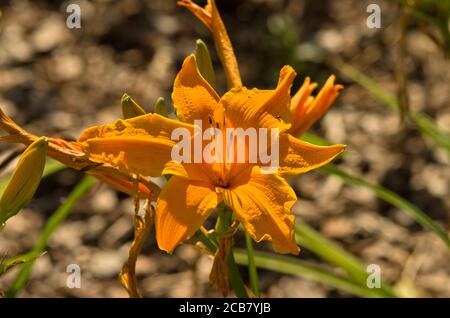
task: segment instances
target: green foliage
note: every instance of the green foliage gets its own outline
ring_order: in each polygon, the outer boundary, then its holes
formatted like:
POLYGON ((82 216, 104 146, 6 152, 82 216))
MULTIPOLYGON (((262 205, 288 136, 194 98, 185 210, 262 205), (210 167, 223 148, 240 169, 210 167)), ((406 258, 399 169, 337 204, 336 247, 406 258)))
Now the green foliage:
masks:
MULTIPOLYGON (((388 92, 376 82, 356 69, 352 66, 342 61, 335 61, 333 64, 341 73, 350 78, 367 90, 372 96, 386 106, 395 110, 399 110, 399 104, 397 98, 388 92)), ((425 114, 421 112, 412 112, 408 115, 411 120, 418 128, 421 133, 431 139, 440 147, 446 150, 450 154, 450 134, 447 133, 441 130, 434 121, 425 114)))
POLYGON ((34 262, 35 259, 45 251, 49 239, 54 232, 62 223, 66 219, 73 209, 78 201, 88 192, 95 183, 95 179, 89 176, 86 176, 79 182, 71 192, 66 200, 54 213, 47 221, 38 241, 30 251, 24 255, 18 257, 15 259, 25 259, 29 261, 23 264, 18 274, 7 292, 6 297, 15 297, 17 293, 25 287, 29 279, 34 262))

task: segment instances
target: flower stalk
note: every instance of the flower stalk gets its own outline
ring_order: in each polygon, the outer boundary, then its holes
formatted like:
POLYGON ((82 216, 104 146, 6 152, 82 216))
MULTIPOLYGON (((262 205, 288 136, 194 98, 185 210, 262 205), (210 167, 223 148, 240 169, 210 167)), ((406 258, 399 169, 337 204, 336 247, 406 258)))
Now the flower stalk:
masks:
POLYGON ((250 284, 252 291, 255 296, 255 297, 260 298, 261 296, 260 290, 259 281, 257 270, 254 257, 254 251, 253 244, 251 236, 247 233, 245 233, 245 238, 247 251, 248 261, 248 271, 250 280, 250 284))
POLYGON ((219 58, 224 68, 227 80, 228 88, 235 88, 242 87, 242 82, 236 57, 229 37, 225 26, 221 18, 215 2, 215 0, 208 0, 207 5, 203 8, 199 6, 190 0, 183 0, 176 3, 179 5, 185 7, 189 10, 206 26, 207 26, 212 33, 219 58))

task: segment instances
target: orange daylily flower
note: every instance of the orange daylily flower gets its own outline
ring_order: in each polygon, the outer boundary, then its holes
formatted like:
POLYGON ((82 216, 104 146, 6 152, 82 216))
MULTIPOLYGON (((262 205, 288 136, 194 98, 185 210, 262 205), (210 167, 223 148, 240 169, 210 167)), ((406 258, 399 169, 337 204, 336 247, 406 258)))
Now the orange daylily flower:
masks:
POLYGON ((154 115, 147 115, 109 125, 92 128, 80 138, 84 150, 91 160, 112 165, 120 170, 147 175, 172 174, 171 178, 162 190, 157 202, 155 227, 158 244, 160 248, 170 253, 179 243, 193 235, 220 202, 224 202, 236 212, 236 217, 255 241, 271 240, 275 251, 282 253, 298 253, 299 249, 295 242, 293 229, 294 217, 290 211, 297 197, 283 177, 306 172, 326 164, 343 151, 344 145, 320 147, 300 141, 291 134, 306 130, 329 106, 341 87, 329 82, 314 101, 310 96, 315 84, 309 85, 309 78, 291 102, 290 89, 296 74, 288 65, 281 70, 277 88, 273 90, 248 89, 242 86, 239 70, 232 46, 214 1, 209 0, 204 9, 189 0, 184 0, 177 3, 193 12, 212 32, 219 57, 224 67, 228 84, 232 89, 221 98, 200 74, 193 56, 187 57, 175 81, 172 97, 177 114, 184 124, 154 115), (174 144, 169 138, 172 131, 182 125, 192 131, 194 120, 201 120, 203 127, 216 127, 223 131, 230 127, 241 128, 277 128, 282 132, 280 136, 280 166, 277 174, 262 174, 258 165, 245 163, 202 163, 198 164, 178 163, 169 160, 169 153, 174 144))
MULTIPOLYGON (((317 97, 313 99, 310 95, 315 86, 308 79, 291 101, 290 91, 296 72, 287 65, 280 72, 277 88, 270 90, 249 89, 242 86, 237 62, 228 36, 214 1, 210 0, 204 9, 187 0, 179 2, 187 7, 212 31, 221 62, 224 66, 228 84, 232 89, 220 97, 199 72, 194 56, 187 57, 174 83, 172 98, 180 121, 172 120, 156 114, 149 114, 87 129, 76 143, 49 137, 48 155, 75 169, 84 170, 124 192, 135 195, 134 175, 140 176, 138 194, 147 198, 155 199, 159 189, 143 176, 173 175, 158 196, 155 221, 157 241, 160 248, 171 253, 178 244, 193 235, 218 205, 223 202, 233 210, 238 220, 256 242, 270 240, 276 252, 297 254, 299 250, 294 238, 294 217, 291 213, 291 208, 297 197, 283 177, 303 173, 327 164, 343 151, 344 145, 322 147, 303 142, 291 134, 305 131, 329 107, 341 87, 329 80, 317 97), (175 129, 186 128, 194 139, 195 130, 194 120, 201 120, 203 128, 216 127, 222 132, 229 128, 278 128, 280 132, 279 145, 279 167, 277 173, 269 174, 262 173, 260 163, 231 163, 227 162, 199 163, 177 163, 171 159, 172 148, 177 144, 171 137, 175 129)), ((25 132, 0 111, 0 128, 10 134, 0 140, 30 144, 38 137, 25 132)), ((246 148, 246 160, 251 151, 246 148)), ((223 156, 228 157, 225 147, 223 156)))
POLYGON ((294 217, 291 213, 291 207, 297 199, 295 193, 283 177, 303 173, 327 164, 344 150, 343 144, 324 147, 312 145, 295 138, 287 132, 290 127, 289 123, 290 89, 296 74, 289 66, 282 68, 277 88, 272 90, 249 89, 242 87, 232 89, 220 97, 199 72, 193 54, 185 60, 175 80, 172 97, 177 114, 184 123, 153 114, 146 115, 126 120, 120 120, 113 124, 90 128, 79 139, 84 151, 93 162, 106 163, 122 171, 153 176, 171 174, 171 178, 163 188, 157 201, 155 222, 157 241, 160 248, 170 253, 179 243, 193 235, 217 206, 223 202, 235 212, 237 218, 255 241, 271 240, 276 252, 297 254, 299 250, 294 238, 294 217), (280 128, 280 166, 277 174, 262 174, 258 164, 240 163, 178 163, 170 160, 171 149, 176 143, 170 139, 171 132, 180 126, 194 131, 193 120, 201 120, 204 128, 215 127, 223 131, 227 128, 280 128))

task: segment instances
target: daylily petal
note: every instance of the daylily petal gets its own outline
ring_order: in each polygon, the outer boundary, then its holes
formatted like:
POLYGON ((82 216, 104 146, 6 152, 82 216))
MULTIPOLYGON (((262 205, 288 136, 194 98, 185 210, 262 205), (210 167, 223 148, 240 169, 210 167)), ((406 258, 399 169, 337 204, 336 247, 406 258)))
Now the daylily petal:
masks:
POLYGON ((296 75, 295 71, 289 66, 285 66, 281 71, 277 87, 273 90, 267 90, 249 89, 244 87, 230 90, 221 98, 220 103, 225 109, 227 121, 227 127, 242 128, 246 129, 250 127, 257 128, 278 128, 283 131, 289 128, 290 116, 290 90, 294 79, 296 75))
POLYGON ((292 100, 291 110, 292 112, 292 125, 290 129, 290 133, 295 136, 298 137, 312 126, 329 108, 339 94, 339 91, 343 89, 343 85, 338 84, 334 84, 335 76, 331 75, 328 79, 316 97, 311 97, 312 91, 317 87, 317 83, 310 84, 310 79, 306 78, 305 82, 299 90, 294 96, 292 100))
POLYGON ((202 120, 204 130, 210 126, 209 119, 213 114, 218 102, 220 98, 215 91, 201 75, 199 72, 194 55, 190 55, 184 60, 183 65, 175 80, 172 96, 173 102, 178 116, 180 116, 181 120, 188 123, 194 123, 194 120, 202 120))
POLYGON ((163 172, 162 170, 162 175, 174 175, 187 180, 195 181, 212 182, 211 175, 212 169, 206 164, 184 163, 180 163, 173 161, 169 161, 165 166, 163 172))
POLYGON ((166 162, 171 161, 171 149, 177 143, 171 139, 172 132, 177 128, 183 128, 188 129, 192 137, 193 135, 193 126, 169 119, 156 114, 148 114, 126 120, 119 120, 112 124, 93 127, 86 130, 80 137, 80 143, 87 156, 91 161, 99 163, 108 164, 122 171, 150 176, 159 176, 166 162))
POLYGON ((280 143, 279 147, 280 153, 280 162, 278 172, 281 176, 286 176, 300 174, 320 167, 330 162, 345 149, 345 145, 339 144, 328 146, 319 146, 308 143, 296 138, 289 134, 285 133, 280 136, 280 143))
POLYGON ((293 115, 293 121, 299 119, 306 109, 304 106, 313 92, 317 86, 317 83, 311 83, 311 81, 310 77, 306 77, 302 85, 292 98, 290 107, 293 115))
POLYGON ((291 122, 292 116, 290 109, 291 98, 290 93, 293 82, 297 74, 293 68, 289 65, 285 65, 280 71, 276 92, 272 98, 273 99, 270 103, 270 106, 274 112, 276 111, 280 116, 283 121, 287 122, 291 122))
POLYGON ((258 168, 256 167, 246 173, 240 174, 238 179, 235 178, 233 183, 228 189, 220 189, 223 193, 224 202, 235 211, 238 220, 244 225, 245 229, 255 241, 259 242, 265 240, 271 240, 275 251, 279 253, 287 253, 298 254, 300 250, 295 241, 294 230, 294 224, 295 218, 291 213, 291 208, 297 199, 295 193, 286 181, 282 178, 275 174, 261 174, 258 168))
POLYGON ((171 254, 175 247, 184 240, 192 236, 219 203, 219 197, 212 186, 199 182, 186 180, 177 176, 172 176, 162 190, 157 202, 155 223, 156 231, 156 237, 159 248, 171 254))
MULTIPOLYGON (((117 171, 113 172, 101 171, 104 170, 95 168, 87 172, 102 182, 107 184, 117 190, 132 196, 138 195, 141 199, 149 199, 152 201, 156 200, 160 192, 160 188, 154 183, 147 179, 141 177, 137 189, 131 176, 117 171)), ((110 170, 114 168, 109 167, 110 170)))

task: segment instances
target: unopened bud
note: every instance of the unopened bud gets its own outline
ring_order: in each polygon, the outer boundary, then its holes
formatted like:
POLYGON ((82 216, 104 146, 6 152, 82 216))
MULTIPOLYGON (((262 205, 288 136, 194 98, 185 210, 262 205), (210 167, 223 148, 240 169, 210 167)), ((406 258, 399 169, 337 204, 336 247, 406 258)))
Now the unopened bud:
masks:
POLYGON ((122 97, 121 102, 122 112, 124 119, 127 119, 132 118, 146 114, 145 110, 134 101, 129 95, 125 93, 122 97))
POLYGON ((8 219, 16 214, 25 206, 30 202, 39 185, 45 166, 48 141, 46 137, 41 137, 31 144, 24 152, 21 156, 11 178, 8 183, 0 199, 0 224, 3 224, 8 219))
POLYGON ((156 113, 162 116, 167 117, 168 115, 167 104, 166 106, 165 100, 163 97, 159 97, 155 103, 154 106, 154 113, 156 113))
POLYGON ((200 73, 207 82, 214 88, 216 84, 215 74, 211 58, 208 49, 206 45, 202 40, 198 39, 196 42, 196 48, 195 52, 196 62, 198 69, 200 73))

